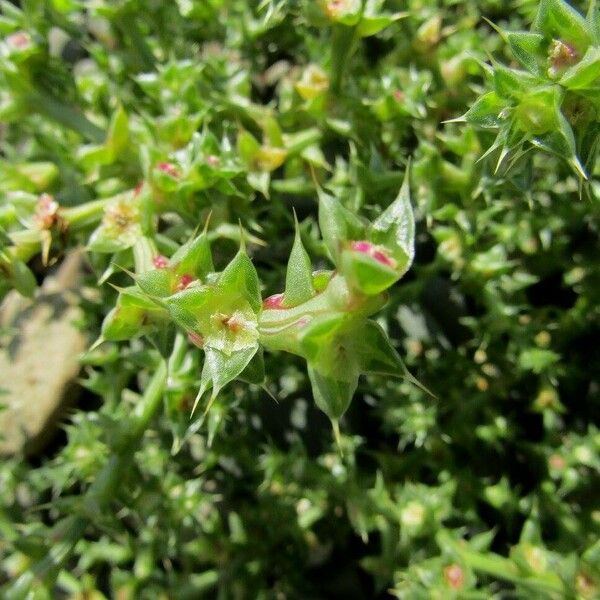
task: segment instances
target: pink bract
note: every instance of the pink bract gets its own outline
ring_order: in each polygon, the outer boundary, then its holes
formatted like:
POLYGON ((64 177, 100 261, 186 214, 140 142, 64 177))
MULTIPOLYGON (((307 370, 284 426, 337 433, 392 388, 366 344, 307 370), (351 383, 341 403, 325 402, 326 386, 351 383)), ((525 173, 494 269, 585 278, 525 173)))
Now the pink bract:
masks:
POLYGON ((160 162, 157 166, 158 169, 174 178, 179 178, 179 172, 177 168, 171 163, 167 162, 160 162))
POLYGON ((199 348, 203 348, 204 342, 203 338, 200 334, 193 332, 188 332, 187 335, 189 341, 194 345, 199 348))
POLYGON ((169 262, 169 260, 164 256, 162 255, 158 255, 153 258, 153 262, 154 266, 158 269, 166 268, 168 266, 169 262))
POLYGON ((178 285, 177 286, 177 290, 180 291, 185 290, 195 279, 192 275, 188 274, 184 274, 180 276, 178 285))
POLYGON ((360 253, 366 254, 378 262, 393 269, 396 265, 395 262, 385 251, 368 241, 362 241, 353 241, 351 244, 351 249, 360 253))
POLYGON ((285 294, 279 293, 266 298, 263 302, 263 307, 267 309, 284 309, 283 303, 284 295, 285 294))

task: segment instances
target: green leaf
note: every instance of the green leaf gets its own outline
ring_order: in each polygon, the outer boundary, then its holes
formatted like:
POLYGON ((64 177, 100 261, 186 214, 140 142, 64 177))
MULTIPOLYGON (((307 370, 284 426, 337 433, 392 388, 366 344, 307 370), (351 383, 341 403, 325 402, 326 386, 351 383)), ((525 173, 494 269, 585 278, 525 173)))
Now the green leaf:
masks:
POLYGON ((150 296, 158 298, 164 298, 170 296, 173 292, 176 286, 176 275, 169 269, 166 268, 162 269, 154 269, 143 273, 136 276, 135 280, 140 289, 150 296))
POLYGON ((284 305, 288 307, 296 306, 310 299, 314 294, 314 290, 312 280, 312 267, 310 258, 303 245, 297 220, 295 220, 295 237, 294 242, 287 266, 286 279, 286 283, 284 295, 284 305))
POLYGON ((219 288, 226 294, 237 294, 242 296, 248 303, 256 314, 260 311, 262 304, 258 275, 252 262, 243 248, 241 248, 236 255, 223 271, 220 276, 218 282, 219 288))
POLYGON ((32 297, 37 289, 37 282, 35 276, 26 264, 22 261, 14 257, 10 266, 11 272, 11 280, 14 287, 20 294, 26 297, 32 297))
POLYGON ((267 198, 269 198, 269 190, 271 178, 271 175, 269 171, 250 171, 247 175, 247 179, 248 183, 252 188, 261 193, 267 198))
POLYGON ((484 129, 495 129, 501 126, 505 121, 502 115, 503 110, 508 106, 507 101, 503 99, 495 92, 489 92, 478 99, 468 111, 463 115, 462 119, 471 124, 484 129))
POLYGON ((556 86, 548 86, 540 88, 533 89, 526 95, 522 99, 516 108, 514 113, 516 122, 521 130, 527 133, 535 135, 543 134, 555 128, 558 124, 560 112, 560 106, 562 99, 562 91, 556 86))
MULTIPOLYGON (((349 283, 352 288, 358 290, 364 294, 371 295, 379 294, 393 285, 400 277, 400 273, 393 268, 380 263, 372 257, 363 253, 355 251, 350 248, 345 248, 341 255, 339 268, 341 273, 347 278, 349 283)), ((403 261, 406 262, 406 256, 403 261)))
POLYGON ((281 129, 276 119, 270 116, 265 119, 263 126, 264 133, 269 146, 278 147, 284 147, 283 138, 281 129))
POLYGON ((318 218, 322 236, 326 246, 334 263, 337 265, 342 247, 343 242, 353 240, 364 239, 365 230, 365 226, 357 216, 346 208, 334 197, 326 193, 318 187, 319 209, 318 218))
POLYGON ((209 239, 206 230, 194 239, 189 241, 178 249, 171 259, 171 264, 173 264, 175 271, 178 275, 189 274, 193 275, 200 279, 204 279, 209 273, 214 272, 214 267, 209 239))
POLYGON ((592 42, 592 31, 585 19, 571 6, 565 0, 541 0, 536 18, 533 25, 534 30, 542 31, 548 37, 552 39, 558 39, 572 45, 582 54, 592 42))
POLYGON ((414 248, 415 224, 410 195, 410 168, 407 168, 403 182, 397 197, 388 207, 371 225, 368 237, 377 244, 382 245, 395 260, 396 264, 394 270, 400 278, 410 267, 414 258, 414 248))
POLYGON ((192 286, 169 297, 164 300, 164 304, 168 310, 171 317, 176 323, 186 331, 191 332, 198 332, 199 328, 199 319, 208 311, 207 307, 211 298, 212 289, 208 286, 192 286))
POLYGON ((576 153, 576 146, 573 131, 569 123, 558 109, 556 116, 558 123, 558 129, 547 134, 538 136, 530 141, 531 143, 566 160, 579 177, 586 180, 588 176, 576 153))
POLYGON ((105 146, 109 154, 111 163, 120 156, 127 147, 129 140, 129 123, 127 114, 121 105, 112 117, 106 139, 105 146))
POLYGON ((586 88, 597 88, 600 82, 600 48, 596 47, 590 47, 582 59, 576 64, 567 69, 560 80, 560 84, 565 87, 572 90, 578 90, 586 88))
POLYGON ((519 358, 519 364, 522 369, 536 373, 541 373, 560 360, 560 355, 548 349, 536 348, 531 348, 522 352, 519 358))
POLYGON ((244 371, 258 350, 258 344, 251 347, 228 354, 216 349, 209 347, 205 347, 205 352, 204 363, 200 383, 200 389, 197 396, 192 410, 192 414, 194 413, 198 403, 201 398, 208 389, 212 388, 211 399, 206 408, 205 413, 207 412, 213 399, 218 395, 222 388, 235 379, 244 371))
POLYGON ((349 364, 344 379, 337 379, 326 374, 320 370, 318 365, 309 363, 308 366, 308 373, 312 388, 315 403, 319 409, 323 411, 332 421, 337 421, 341 418, 348 408, 358 385, 359 373, 357 368, 349 364))
POLYGON ((544 75, 547 65, 547 39, 541 34, 529 32, 504 32, 503 34, 511 49, 513 55, 518 62, 528 71, 534 75, 544 75))
POLYGON ((249 165, 252 165, 261 147, 260 143, 246 130, 242 130, 238 136, 237 145, 238 152, 242 160, 249 165))
POLYGON ((324 351, 328 352, 327 348, 333 344, 336 338, 338 332, 344 323, 347 317, 341 313, 335 313, 331 314, 326 314, 315 319, 303 328, 300 337, 300 342, 303 354, 307 360, 317 362, 324 351))
POLYGON ((507 68, 500 64, 494 63, 493 67, 495 92, 501 97, 514 98, 519 98, 527 95, 531 88, 544 82, 539 78, 525 71, 507 68))
POLYGON ((264 382, 266 377, 264 360, 264 356, 262 348, 259 349, 245 368, 240 374, 238 378, 243 381, 250 384, 262 385, 264 382))
POLYGON ((363 15, 357 27, 357 32, 360 38, 369 37, 375 35, 396 21, 408 15, 408 13, 403 13, 370 15, 366 14, 363 15))
POLYGON ((127 340, 141 333, 144 326, 147 322, 150 314, 154 313, 155 317, 159 317, 166 312, 153 302, 140 294, 136 287, 121 289, 116 305, 107 315, 102 323, 101 338, 108 341, 120 341, 127 340))

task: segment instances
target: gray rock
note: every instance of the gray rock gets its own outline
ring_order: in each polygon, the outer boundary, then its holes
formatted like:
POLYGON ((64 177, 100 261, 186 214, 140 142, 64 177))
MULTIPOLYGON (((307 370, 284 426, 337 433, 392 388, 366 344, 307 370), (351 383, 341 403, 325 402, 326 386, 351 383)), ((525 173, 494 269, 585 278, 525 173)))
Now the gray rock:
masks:
POLYGON ((73 384, 80 370, 78 356, 86 348, 87 339, 73 324, 82 317, 77 289, 79 283, 82 263, 82 253, 73 253, 65 259, 55 276, 47 278, 33 301, 14 293, 9 294, 0 307, 0 329, 5 333, 0 340, 0 454, 34 453, 39 451, 55 429, 57 421, 63 414, 67 402, 72 395, 73 384))

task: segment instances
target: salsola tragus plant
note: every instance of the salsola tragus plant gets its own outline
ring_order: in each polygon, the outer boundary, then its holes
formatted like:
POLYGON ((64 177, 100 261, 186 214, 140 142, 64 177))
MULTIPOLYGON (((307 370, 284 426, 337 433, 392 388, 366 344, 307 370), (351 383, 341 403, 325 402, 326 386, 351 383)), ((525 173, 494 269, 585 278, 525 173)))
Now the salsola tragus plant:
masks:
POLYGON ((494 88, 480 97, 462 118, 475 126, 498 131, 497 137, 486 153, 495 155, 498 169, 503 163, 523 165, 523 156, 534 147, 547 151, 565 160, 581 180, 587 180, 594 168, 600 140, 600 127, 598 119, 600 108, 600 16, 598 2, 592 0, 585 17, 564 0, 542 0, 530 31, 511 31, 496 27, 505 42, 518 66, 510 67, 495 61, 485 67, 494 88))
MULTIPOLYGON (((40 456, 18 453, 0 460, 0 597, 11 600, 61 598, 346 598, 596 598, 600 584, 596 482, 600 461, 598 429, 600 297, 597 137, 598 9, 585 0, 261 0, 93 0, 0 0, 0 296, 14 289, 48 311, 47 285, 74 249, 85 249, 79 289, 65 295, 78 306, 75 326, 89 349, 72 362, 81 367, 76 408, 61 417, 62 430, 40 456), (437 394, 435 399, 407 372, 407 368, 437 394)), ((0 326, 0 361, 23 355, 18 328, 0 326)), ((0 410, 19 376, 12 364, 0 385, 0 410)), ((50 343, 25 366, 43 364, 53 349, 50 343)), ((23 392, 16 401, 33 408, 41 398, 23 392)))

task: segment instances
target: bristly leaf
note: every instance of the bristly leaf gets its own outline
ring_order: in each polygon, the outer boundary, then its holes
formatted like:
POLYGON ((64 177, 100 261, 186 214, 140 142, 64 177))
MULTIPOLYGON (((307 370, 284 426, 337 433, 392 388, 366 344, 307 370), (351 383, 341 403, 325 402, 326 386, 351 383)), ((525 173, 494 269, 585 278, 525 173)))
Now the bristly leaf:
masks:
POLYGON ((351 367, 347 369, 345 379, 338 379, 327 374, 321 371, 318 365, 309 363, 308 366, 308 372, 316 405, 333 421, 338 421, 344 414, 349 406, 358 384, 359 374, 358 369, 351 367))
POLYGON ((176 284, 177 276, 169 269, 153 269, 135 276, 135 280, 140 289, 151 297, 165 298, 173 294, 176 284))
POLYGON ((541 0, 536 18, 533 26, 535 30, 540 31, 551 39, 558 39, 573 45, 582 55, 592 41, 592 33, 588 24, 585 20, 577 11, 564 0, 541 0))
POLYGON ((499 96, 496 92, 488 92, 476 100, 469 110, 461 118, 467 122, 478 127, 486 129, 495 129, 501 126, 506 120, 501 116, 502 112, 508 105, 507 101, 499 96))
POLYGON ((331 258, 336 265, 338 265, 342 244, 347 241, 352 240, 356 240, 364 238, 366 228, 363 222, 353 213, 345 207, 334 197, 324 192, 321 188, 317 188, 319 201, 319 211, 318 218, 322 236, 331 258))
POLYGON ((308 300, 314 295, 314 291, 312 279, 312 267, 310 258, 303 245, 300 233, 298 222, 294 214, 295 222, 295 236, 287 267, 286 278, 286 283, 284 295, 284 305, 288 307, 296 306, 308 300))
POLYGON ((212 402, 219 393, 223 387, 238 377, 246 368, 260 347, 256 343, 254 346, 228 354, 214 348, 208 347, 205 348, 205 356, 200 385, 200 389, 194 403, 191 414, 193 415, 201 398, 208 389, 212 388, 211 398, 205 410, 205 415, 209 409, 212 402))
POLYGON ((258 313, 262 305, 258 275, 253 264, 245 250, 240 249, 236 255, 223 271, 220 275, 217 286, 226 293, 241 294, 251 307, 254 312, 258 313))
POLYGON ((176 253, 172 256, 170 261, 178 275, 189 274, 193 275, 199 279, 203 280, 209 273, 214 272, 214 267, 209 239, 206 229, 200 235, 190 240, 178 249, 176 253))
POLYGON ((372 223, 370 230, 370 237, 372 241, 384 247, 389 252, 396 262, 394 270, 399 278, 410 268, 414 257, 414 249, 415 227, 414 216, 410 196, 410 167, 408 167, 399 194, 389 207, 372 223))
POLYGON ((514 56, 519 63, 528 71, 534 75, 540 76, 545 73, 547 65, 547 41, 543 34, 529 32, 504 32, 504 36, 511 49, 514 56))

